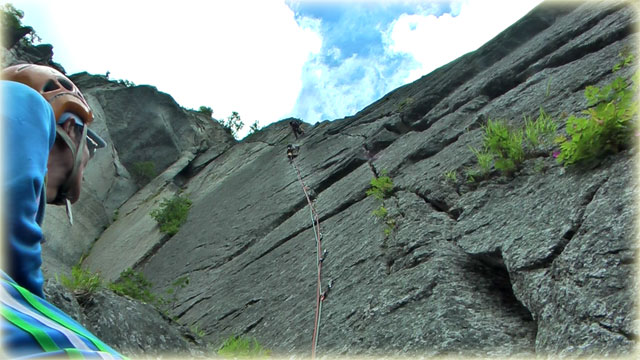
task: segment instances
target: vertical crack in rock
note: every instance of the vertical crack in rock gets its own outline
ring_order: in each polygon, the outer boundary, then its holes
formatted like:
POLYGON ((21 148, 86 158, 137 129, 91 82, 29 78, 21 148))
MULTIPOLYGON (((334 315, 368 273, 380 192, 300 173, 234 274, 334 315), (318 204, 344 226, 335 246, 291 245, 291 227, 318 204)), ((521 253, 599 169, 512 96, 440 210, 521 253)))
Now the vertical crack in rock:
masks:
POLYGON ((431 206, 436 211, 445 213, 452 219, 456 221, 461 214, 461 210, 457 209, 451 210, 451 206, 445 202, 435 199, 430 199, 423 195, 417 191, 413 193, 422 199, 423 199, 425 203, 431 206))
POLYGON ((557 257, 561 255, 566 247, 571 241, 580 229, 584 220, 584 214, 587 207, 594 199, 596 194, 607 180, 605 179, 589 188, 583 198, 581 205, 581 209, 577 220, 569 229, 565 231, 560 240, 553 247, 548 256, 535 261, 531 264, 517 269, 527 271, 545 268, 551 266, 557 257))
POLYGON ((504 312, 508 314, 513 318, 518 318, 521 323, 522 328, 527 329, 531 332, 531 338, 535 339, 537 331, 537 324, 528 308, 521 303, 514 294, 509 272, 505 264, 500 250, 496 250, 488 253, 470 254, 472 259, 470 271, 486 279, 490 285, 491 294, 495 296, 499 301, 504 312))

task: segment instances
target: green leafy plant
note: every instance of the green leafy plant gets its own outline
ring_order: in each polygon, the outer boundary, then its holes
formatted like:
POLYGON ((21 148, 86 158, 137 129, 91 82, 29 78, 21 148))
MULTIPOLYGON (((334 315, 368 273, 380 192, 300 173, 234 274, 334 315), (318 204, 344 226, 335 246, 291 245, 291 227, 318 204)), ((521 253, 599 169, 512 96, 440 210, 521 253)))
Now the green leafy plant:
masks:
POLYGON ((379 200, 383 200, 387 198, 393 194, 393 183, 390 177, 388 177, 386 171, 382 171, 382 176, 377 177, 373 177, 370 182, 371 186, 366 192, 366 196, 372 196, 379 200))
POLYGON ((444 173, 443 176, 445 179, 446 180, 450 182, 455 183, 457 182, 457 174, 455 170, 451 170, 444 173))
POLYGON ((632 65, 634 60, 634 56, 627 47, 624 50, 620 52, 618 56, 622 59, 612 67, 612 72, 614 73, 627 66, 631 66, 632 65))
POLYGON ((200 106, 198 111, 210 117, 211 117, 213 113, 213 109, 210 107, 204 106, 200 106))
POLYGON ((522 129, 510 129, 504 121, 489 119, 486 126, 482 126, 485 132, 484 137, 484 146, 487 151, 494 155, 495 162, 494 163, 495 168, 507 174, 511 174, 521 163, 524 159, 524 152, 522 144, 523 138, 523 133, 522 129))
POLYGON ((131 81, 124 79, 125 80, 120 79, 122 80, 117 80, 117 83, 121 84, 127 87, 135 87, 136 85, 131 81))
POLYGON ((403 111, 406 107, 412 104, 413 104, 414 101, 412 97, 409 97, 404 99, 398 104, 397 109, 398 113, 399 112, 403 111))
POLYGON ((198 325, 194 324, 189 327, 190 331, 194 334, 199 338, 203 338, 206 334, 206 332, 202 329, 200 329, 198 325))
POLYGON ((529 117, 525 117, 525 126, 524 133, 529 145, 534 148, 544 144, 550 144, 553 142, 553 138, 557 132, 558 126, 551 116, 546 113, 541 106, 538 118, 534 121, 529 117))
POLYGON ((71 278, 64 275, 60 275, 60 281, 62 285, 77 294, 92 294, 102 287, 102 280, 98 273, 91 273, 91 272, 82 268, 79 264, 72 267, 71 278))
MULTIPOLYGON (((557 156, 557 161, 566 166, 580 164, 587 164, 594 163, 607 154, 616 153, 630 146, 634 133, 637 129, 637 120, 635 116, 637 112, 638 102, 634 97, 638 90, 640 72, 636 72, 630 81, 620 77, 615 78, 612 82, 602 87, 590 86, 586 87, 584 93, 588 108, 582 112, 583 116, 572 115, 567 119, 566 128, 568 138, 561 137, 557 140, 560 144, 560 152, 557 156)), ((627 57, 621 61, 618 69, 632 62, 633 58, 627 57)))
POLYGON ((475 156, 479 166, 480 170, 474 172, 475 177, 479 177, 486 178, 490 172, 492 164, 494 157, 495 156, 487 151, 485 146, 480 150, 473 147, 469 146, 470 149, 475 156))
POLYGON ((21 20, 24 16, 24 12, 16 8, 10 3, 5 3, 0 6, 0 23, 3 36, 1 38, 4 47, 8 49, 14 46, 19 41, 26 45, 32 45, 36 41, 42 41, 31 26, 23 26, 21 20))
POLYGON ((266 357, 270 356, 271 351, 263 348, 254 337, 232 336, 225 341, 217 352, 218 355, 227 358, 245 358, 266 357))
POLYGON ((366 196, 371 196, 381 201, 381 205, 371 213, 378 219, 383 222, 384 226, 383 231, 386 237, 390 236, 396 227, 396 221, 394 217, 390 215, 387 209, 384 205, 384 200, 392 195, 394 186, 390 177, 388 177, 386 171, 382 171, 382 176, 374 177, 370 180, 371 186, 366 192, 366 196))
POLYGON ((162 299, 162 304, 168 307, 174 307, 178 300, 177 295, 179 290, 185 288, 189 283, 189 277, 185 275, 176 279, 166 291, 166 297, 162 299))
POLYGON ((550 93, 551 85, 551 84, 553 77, 550 77, 547 81, 546 86, 545 97, 548 97, 550 93))
POLYGON ((161 232, 172 236, 176 234, 181 226, 186 222, 187 216, 192 204, 191 200, 188 197, 177 194, 173 198, 169 199, 165 198, 161 203, 159 209, 153 210, 150 214, 159 224, 161 232))
POLYGON ((476 178, 480 176, 479 175, 476 171, 472 169, 468 169, 465 174, 466 176, 466 182, 469 184, 475 183, 476 182, 476 178))
POLYGON ((383 229, 383 234, 384 232, 385 237, 389 237, 393 232, 396 228, 397 225, 395 217, 387 216, 384 220, 385 225, 383 229))
POLYGON ((256 132, 260 129, 259 126, 257 119, 250 127, 250 131, 249 134, 252 134, 256 132))
POLYGON ((157 172, 155 168, 155 164, 151 161, 144 161, 140 162, 135 162, 132 167, 131 173, 136 181, 140 184, 145 184, 149 182, 157 176, 157 172))
POLYGON ((125 295, 138 300, 152 304, 157 304, 159 300, 157 296, 151 293, 152 283, 145 279, 142 273, 136 272, 131 269, 127 269, 121 273, 118 281, 108 284, 107 287, 116 293, 121 295, 125 295))
POLYGON ((375 217, 381 220, 384 220, 388 215, 388 211, 382 204, 380 207, 376 209, 372 212, 375 217))
POLYGON ((215 120, 218 122, 236 139, 238 135, 238 131, 244 127, 244 124, 238 112, 233 111, 231 115, 225 120, 215 120))

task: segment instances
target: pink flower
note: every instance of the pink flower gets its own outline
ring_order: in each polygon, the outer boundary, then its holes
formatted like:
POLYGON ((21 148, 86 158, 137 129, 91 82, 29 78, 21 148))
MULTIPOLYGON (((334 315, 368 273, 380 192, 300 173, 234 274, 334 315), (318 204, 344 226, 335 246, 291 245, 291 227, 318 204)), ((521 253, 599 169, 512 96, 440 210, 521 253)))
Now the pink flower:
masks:
POLYGON ((556 158, 560 155, 560 151, 557 151, 553 152, 552 156, 554 157, 552 158, 556 158))

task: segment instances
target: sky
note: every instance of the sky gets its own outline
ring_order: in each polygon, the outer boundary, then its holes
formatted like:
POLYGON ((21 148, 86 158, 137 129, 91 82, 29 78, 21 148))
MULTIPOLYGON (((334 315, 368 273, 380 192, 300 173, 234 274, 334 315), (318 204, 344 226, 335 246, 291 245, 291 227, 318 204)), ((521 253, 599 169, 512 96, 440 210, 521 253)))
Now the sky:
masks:
POLYGON ((463 0, 437 1, 399 0, 377 1, 221 0, 213 1, 191 0, 172 1, 120 0, 100 1, 78 0, 9 0, 13 5, 24 12, 22 23, 33 27, 44 43, 53 44, 54 60, 62 65, 69 74, 86 71, 92 74, 110 73, 110 79, 124 79, 139 85, 151 85, 169 94, 183 107, 194 109, 204 106, 213 108, 213 118, 224 119, 237 111, 245 124, 238 137, 244 136, 256 120, 260 127, 288 117, 295 117, 309 123, 343 118, 354 114, 391 91, 420 77, 481 46, 533 9, 542 0, 463 0))

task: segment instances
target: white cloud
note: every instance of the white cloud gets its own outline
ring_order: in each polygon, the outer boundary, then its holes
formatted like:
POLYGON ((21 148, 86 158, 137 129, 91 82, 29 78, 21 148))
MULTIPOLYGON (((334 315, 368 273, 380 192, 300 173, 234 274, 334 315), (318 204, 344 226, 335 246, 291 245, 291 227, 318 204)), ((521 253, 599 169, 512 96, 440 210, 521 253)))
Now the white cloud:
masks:
POLYGON ((84 71, 102 75, 108 70, 112 79, 126 79, 138 84, 150 84, 173 96, 179 104, 193 109, 203 105, 213 108, 215 118, 226 118, 233 111, 239 112, 247 126, 257 120, 263 125, 283 117, 291 111, 302 85, 300 76, 303 66, 310 56, 320 50, 322 40, 318 33, 318 23, 313 21, 298 24, 291 9, 282 1, 269 0, 251 1, 130 1, 114 0, 107 2, 60 0, 52 2, 13 1, 16 7, 25 11, 23 23, 34 26, 44 41, 54 44, 54 60, 62 64, 69 73, 84 71), (36 24, 29 19, 38 19, 36 24))
MULTIPOLYGON (((180 105, 190 108, 197 108, 202 105, 212 107, 216 118, 224 119, 237 110, 247 125, 240 135, 248 132, 248 125, 259 119, 260 127, 292 114, 308 121, 338 118, 355 113, 393 89, 417 78, 483 44, 535 6, 540 0, 513 1, 505 0, 463 0, 451 4, 457 17, 446 15, 437 18, 432 16, 402 15, 388 29, 379 24, 387 46, 385 53, 366 58, 352 57, 334 67, 324 64, 320 53, 323 43, 320 20, 311 18, 295 18, 294 12, 281 0, 203 1, 199 0, 165 1, 114 0, 110 1, 62 0, 53 1, 13 0, 14 6, 25 11, 24 24, 33 25, 45 43, 54 44, 54 60, 60 63, 71 73, 82 71, 98 74, 110 71, 111 78, 130 80, 137 84, 150 84, 173 96, 180 105), (410 54, 422 67, 414 71, 417 63, 411 63, 405 54, 410 54)), ((340 49, 332 48, 324 55, 336 62, 341 56, 340 49)), ((427 4, 424 11, 432 11, 434 4, 427 4)))
POLYGON ((515 22, 541 2, 541 0, 463 0, 453 2, 451 6, 453 13, 458 15, 445 14, 439 17, 434 16, 410 15, 404 14, 394 21, 384 36, 389 51, 410 54, 423 65, 420 68, 413 70, 405 82, 410 82, 463 55, 478 48, 515 22))
POLYGON ((304 87, 291 114, 309 123, 325 120, 333 120, 354 114, 361 110, 386 93, 402 85, 413 64, 408 58, 401 58, 391 59, 389 53, 383 56, 363 58, 354 55, 344 60, 337 66, 331 66, 324 63, 321 55, 314 56, 305 66, 302 75, 304 87))

